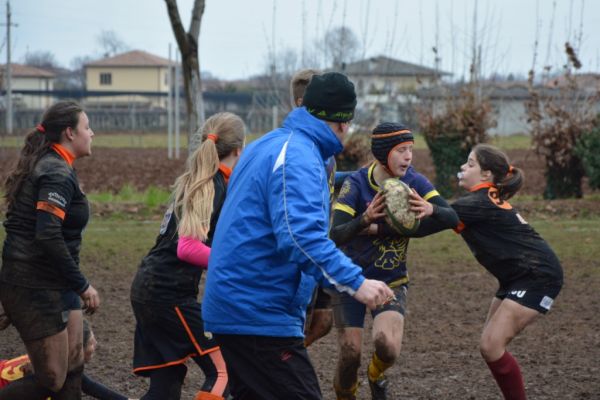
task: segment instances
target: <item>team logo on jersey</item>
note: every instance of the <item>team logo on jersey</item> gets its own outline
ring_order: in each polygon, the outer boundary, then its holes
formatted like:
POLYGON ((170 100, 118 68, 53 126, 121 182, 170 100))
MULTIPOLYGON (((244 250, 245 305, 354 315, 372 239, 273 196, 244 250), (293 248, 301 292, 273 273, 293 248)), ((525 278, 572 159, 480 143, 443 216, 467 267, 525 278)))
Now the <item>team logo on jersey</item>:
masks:
POLYGON ((406 262, 406 254, 409 238, 403 237, 396 239, 375 239, 372 244, 377 247, 380 254, 379 258, 374 263, 374 267, 386 270, 392 270, 399 267, 401 263, 406 262))
POLYGON ((488 191, 488 196, 493 203, 500 208, 507 210, 513 209, 512 208, 512 206, 506 201, 500 198, 499 194, 498 189, 494 187, 490 187, 488 191))
POLYGON ((540 303, 540 306, 549 311, 553 303, 553 299, 545 295, 540 303))
POLYGON ((517 297, 518 298, 523 298, 526 293, 526 290, 518 290, 520 291, 515 290, 513 291, 511 291, 510 294, 517 297))
POLYGON ((174 206, 172 203, 167 210, 161 223, 160 228, 160 235, 164 235, 166 233, 169 222, 173 213, 173 210, 174 206))
POLYGON ((56 192, 49 192, 48 195, 48 200, 53 202, 59 205, 64 208, 65 207, 66 207, 67 202, 66 200, 63 196, 56 192))

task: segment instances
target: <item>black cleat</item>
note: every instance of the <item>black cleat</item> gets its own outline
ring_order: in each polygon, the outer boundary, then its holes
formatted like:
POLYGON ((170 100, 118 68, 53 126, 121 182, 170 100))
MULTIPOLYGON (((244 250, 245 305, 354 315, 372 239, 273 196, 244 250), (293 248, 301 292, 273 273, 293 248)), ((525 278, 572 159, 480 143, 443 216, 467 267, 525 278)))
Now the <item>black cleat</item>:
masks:
POLYGON ((371 392, 372 400, 387 400, 387 390, 388 382, 386 378, 382 375, 377 381, 373 382, 369 379, 368 379, 371 392))

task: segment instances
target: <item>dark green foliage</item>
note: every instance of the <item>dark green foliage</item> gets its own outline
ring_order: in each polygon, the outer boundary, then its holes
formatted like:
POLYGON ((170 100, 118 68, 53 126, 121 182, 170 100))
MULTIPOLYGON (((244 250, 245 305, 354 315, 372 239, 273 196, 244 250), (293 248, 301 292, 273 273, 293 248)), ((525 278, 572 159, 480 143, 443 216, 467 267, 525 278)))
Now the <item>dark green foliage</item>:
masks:
POLYGON ((466 160, 470 151, 470 147, 463 146, 462 139, 457 134, 451 134, 440 136, 433 138, 430 136, 426 136, 426 142, 430 150, 436 172, 435 184, 436 188, 441 195, 445 197, 451 197, 456 193, 457 187, 457 173, 460 169, 460 167, 466 160))
POLYGON ((421 132, 424 136, 434 162, 436 172, 435 187, 445 197, 452 197, 458 190, 456 175, 461 165, 465 162, 472 147, 479 143, 486 142, 488 138, 487 133, 488 129, 496 125, 492 117, 492 111, 488 102, 475 95, 476 90, 475 86, 470 86, 456 95, 447 95, 444 109, 436 112, 433 106, 418 110, 421 132))
POLYGON ((582 161, 586 176, 589 178, 589 184, 592 189, 600 189, 600 125, 598 125, 590 131, 583 134, 577 144, 575 151, 578 156, 582 161))

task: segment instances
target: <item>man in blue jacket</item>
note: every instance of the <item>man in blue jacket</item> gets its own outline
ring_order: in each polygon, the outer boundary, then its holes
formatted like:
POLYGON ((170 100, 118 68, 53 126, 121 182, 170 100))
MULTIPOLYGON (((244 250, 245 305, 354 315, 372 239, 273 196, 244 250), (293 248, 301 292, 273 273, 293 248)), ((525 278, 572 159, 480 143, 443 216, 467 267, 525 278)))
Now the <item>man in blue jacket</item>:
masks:
POLYGON ((356 98, 353 84, 341 73, 327 73, 313 77, 306 91, 302 107, 292 111, 279 129, 270 132, 246 148, 232 174, 227 196, 215 232, 203 303, 203 316, 206 331, 214 334, 219 343, 228 368, 231 390, 235 399, 321 399, 318 380, 303 344, 303 330, 306 308, 316 283, 350 294, 371 308, 381 305, 394 295, 384 282, 364 279, 361 269, 342 253, 328 237, 329 215, 329 191, 324 162, 343 149, 342 142, 354 113, 356 98))

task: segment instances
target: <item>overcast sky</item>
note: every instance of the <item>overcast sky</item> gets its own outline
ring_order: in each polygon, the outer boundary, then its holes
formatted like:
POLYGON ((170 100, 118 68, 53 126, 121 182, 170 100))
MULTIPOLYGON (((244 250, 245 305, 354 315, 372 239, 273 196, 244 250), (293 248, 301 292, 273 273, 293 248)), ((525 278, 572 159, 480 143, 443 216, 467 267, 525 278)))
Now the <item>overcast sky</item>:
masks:
MULTIPOLYGON (((269 52, 274 48, 277 53, 289 48, 299 55, 308 54, 328 29, 343 26, 352 28, 361 43, 360 54, 366 56, 385 54, 402 60, 433 67, 434 57, 431 49, 437 42, 441 58, 440 67, 458 77, 468 72, 473 36, 473 15, 475 0, 207 0, 200 38, 201 68, 221 78, 230 79, 244 78, 264 71, 269 52)), ((43 50, 52 52, 63 66, 69 67, 73 58, 87 55, 98 56, 102 53, 96 37, 104 30, 114 31, 131 49, 139 49, 167 57, 169 43, 175 43, 163 0, 11 0, 13 22, 19 25, 12 30, 13 61, 22 62, 26 53, 43 50)), ((539 40, 537 66, 548 64, 558 67, 564 63, 564 43, 568 40, 582 46, 578 49, 584 71, 600 72, 600 0, 478 0, 477 37, 482 49, 482 68, 485 75, 493 72, 526 75, 533 62, 533 45, 537 35, 539 40)), ((194 0, 178 0, 180 13, 187 29, 194 0)), ((3 43, 0 57, 6 63, 6 31, 0 34, 3 43)), ((6 22, 6 0, 1 0, 0 16, 6 22)))

